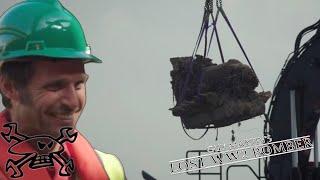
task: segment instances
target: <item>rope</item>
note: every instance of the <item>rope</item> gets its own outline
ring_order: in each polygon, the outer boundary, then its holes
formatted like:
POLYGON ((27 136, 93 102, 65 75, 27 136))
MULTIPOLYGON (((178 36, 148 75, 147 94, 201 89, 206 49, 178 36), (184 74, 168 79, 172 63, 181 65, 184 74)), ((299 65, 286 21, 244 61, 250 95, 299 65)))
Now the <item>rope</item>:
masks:
POLYGON ((216 128, 216 136, 215 141, 219 140, 218 139, 218 129, 220 128, 216 128))
POLYGON ((183 130, 186 135, 193 140, 199 140, 203 138, 207 133, 209 129, 209 127, 207 127, 205 131, 200 137, 196 138, 193 137, 188 134, 184 125, 182 122, 182 119, 181 121, 181 125, 182 123, 183 130))
MULTIPOLYGON (((223 52, 222 50, 221 43, 219 38, 218 33, 216 26, 214 26, 214 30, 216 33, 216 38, 218 46, 221 59, 222 63, 225 63, 224 58, 223 52)), ((220 12, 221 11, 217 11, 216 19, 215 22, 217 22, 220 12)), ((214 21, 214 18, 212 14, 212 18, 214 21)))
POLYGON ((207 18, 205 25, 205 41, 204 46, 205 44, 204 50, 204 54, 203 52, 204 56, 203 58, 206 58, 207 50, 207 39, 208 25, 208 20, 207 18))
POLYGON ((200 30, 196 43, 195 47, 192 54, 192 57, 194 57, 195 53, 196 53, 201 42, 202 37, 204 28, 203 29, 204 25, 205 21, 204 21, 206 13, 205 11, 203 17, 203 18, 200 30))
POLYGON ((211 25, 209 27, 213 26, 214 29, 211 34, 208 48, 207 56, 208 56, 210 49, 213 37, 214 32, 216 31, 216 26, 215 28, 216 24, 218 18, 219 12, 218 10, 216 13, 216 21, 214 18, 213 14, 211 14, 212 21, 213 21, 211 25))
POLYGON ((221 5, 219 8, 218 6, 218 11, 220 11, 226 22, 230 29, 238 44, 248 63, 250 67, 256 76, 258 80, 259 84, 264 92, 264 89, 254 69, 242 45, 233 28, 222 7, 221 5))

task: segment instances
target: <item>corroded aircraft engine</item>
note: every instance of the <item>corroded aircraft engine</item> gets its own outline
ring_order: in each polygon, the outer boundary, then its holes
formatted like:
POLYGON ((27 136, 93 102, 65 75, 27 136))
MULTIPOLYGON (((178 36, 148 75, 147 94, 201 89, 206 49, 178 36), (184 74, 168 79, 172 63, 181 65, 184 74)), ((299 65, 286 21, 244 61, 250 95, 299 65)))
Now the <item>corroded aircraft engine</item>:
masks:
POLYGON ((197 55, 195 59, 191 57, 176 57, 170 59, 173 69, 171 72, 172 81, 171 81, 173 93, 177 103, 171 110, 174 116, 179 116, 186 128, 191 129, 207 127, 209 125, 216 127, 223 127, 264 114, 265 110, 265 103, 271 95, 270 91, 257 93, 255 89, 258 85, 258 80, 254 72, 248 66, 243 64, 238 60, 232 59, 222 64, 213 64, 209 58, 197 55))

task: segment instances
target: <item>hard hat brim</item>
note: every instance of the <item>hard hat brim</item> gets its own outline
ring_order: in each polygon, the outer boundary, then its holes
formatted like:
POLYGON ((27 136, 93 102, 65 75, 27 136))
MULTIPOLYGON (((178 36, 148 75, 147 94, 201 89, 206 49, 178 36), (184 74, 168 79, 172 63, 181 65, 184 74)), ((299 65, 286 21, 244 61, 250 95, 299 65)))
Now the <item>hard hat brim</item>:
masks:
POLYGON ((97 57, 87 52, 81 51, 77 51, 73 49, 67 48, 45 48, 47 49, 40 50, 36 50, 24 51, 26 50, 11 51, 2 55, 0 55, 0 61, 5 62, 10 61, 10 59, 14 59, 22 57, 31 56, 41 56, 53 58, 64 58, 70 60, 80 60, 84 61, 84 63, 94 62, 95 63, 102 63, 102 60, 101 60, 97 57))

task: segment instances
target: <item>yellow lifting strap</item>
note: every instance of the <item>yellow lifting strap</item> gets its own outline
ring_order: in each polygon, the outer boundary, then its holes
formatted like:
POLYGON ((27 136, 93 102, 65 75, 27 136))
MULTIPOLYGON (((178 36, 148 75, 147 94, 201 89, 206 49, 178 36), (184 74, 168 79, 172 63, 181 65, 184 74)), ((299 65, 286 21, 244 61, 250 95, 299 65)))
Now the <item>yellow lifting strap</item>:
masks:
POLYGON ((108 175, 110 179, 111 180, 126 180, 124 169, 120 161, 116 156, 111 154, 107 154, 97 150, 95 150, 95 151, 102 163, 104 167, 104 168, 108 175))

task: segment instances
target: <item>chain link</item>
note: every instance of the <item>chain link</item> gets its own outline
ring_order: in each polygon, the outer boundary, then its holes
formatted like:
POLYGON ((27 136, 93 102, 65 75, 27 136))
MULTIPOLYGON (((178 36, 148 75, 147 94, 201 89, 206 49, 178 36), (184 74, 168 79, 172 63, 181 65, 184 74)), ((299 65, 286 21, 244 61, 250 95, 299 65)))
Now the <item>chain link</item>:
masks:
POLYGON ((222 0, 216 0, 216 6, 219 8, 223 7, 222 6, 222 0))
POLYGON ((211 12, 212 14, 213 10, 213 0, 206 0, 205 6, 205 10, 208 12, 211 12))

